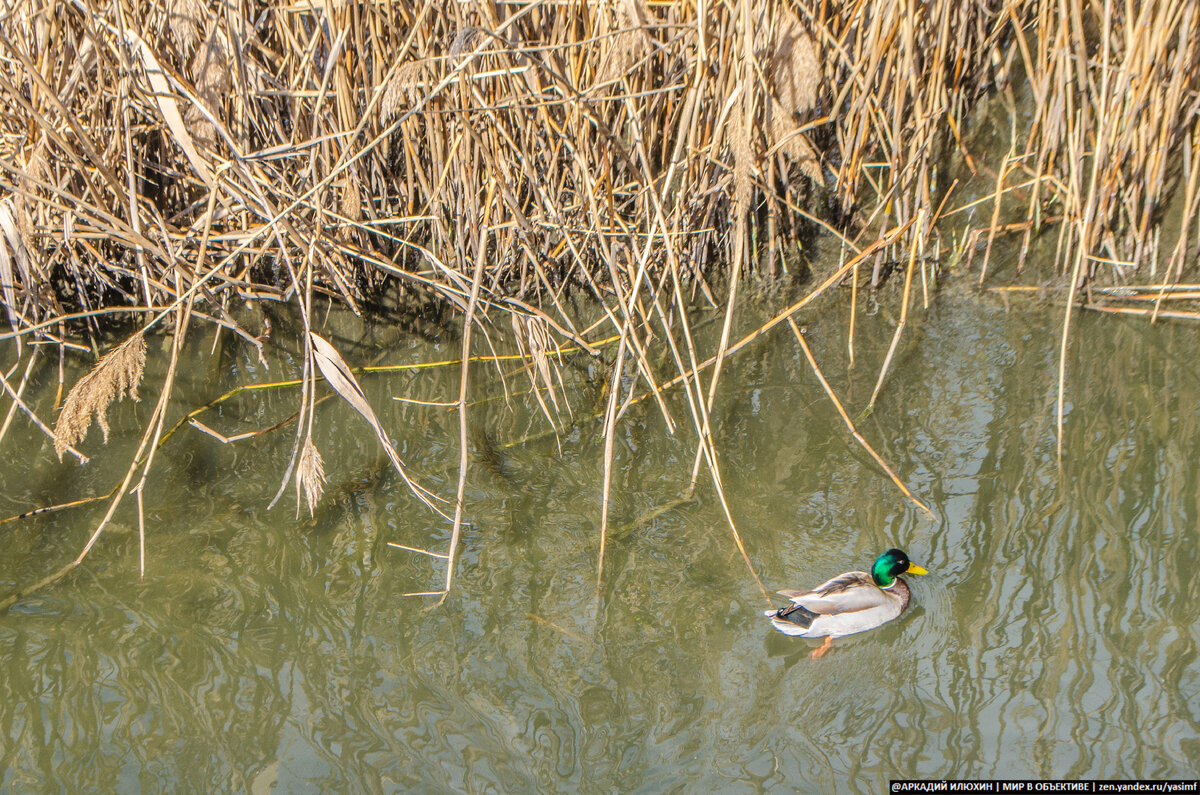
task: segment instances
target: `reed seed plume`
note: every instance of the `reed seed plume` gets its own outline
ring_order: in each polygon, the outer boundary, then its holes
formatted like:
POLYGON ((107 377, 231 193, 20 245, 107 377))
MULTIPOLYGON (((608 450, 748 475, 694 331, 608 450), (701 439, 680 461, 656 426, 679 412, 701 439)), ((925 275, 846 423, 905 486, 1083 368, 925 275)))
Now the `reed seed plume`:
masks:
POLYGON ((200 34, 208 14, 204 4, 201 0, 169 0, 166 4, 169 27, 182 53, 190 53, 200 41, 200 34))
POLYGON ((296 473, 297 503, 297 511, 299 511, 300 496, 302 491, 310 512, 310 518, 314 515, 315 506, 319 501, 324 491, 325 477, 323 458, 310 437, 305 440, 300 456, 296 473))
POLYGON ((385 123, 391 120, 402 108, 414 105, 418 101, 425 90, 433 87, 428 79, 432 74, 432 65, 423 60, 415 60, 402 63, 395 68, 391 78, 386 85, 379 107, 380 120, 385 123))
POLYGON ((648 56, 653 44, 647 30, 647 19, 641 3, 637 0, 617 0, 617 2, 599 4, 599 19, 598 34, 602 38, 600 64, 595 76, 595 82, 600 87, 621 79, 648 56))
POLYGON ((513 312, 512 317, 514 336, 521 355, 532 360, 529 372, 533 393, 547 419, 554 425, 555 419, 541 394, 542 388, 548 394, 553 405, 555 416, 560 411, 554 382, 556 377, 561 388, 561 375, 556 361, 550 357, 552 350, 561 361, 561 355, 545 321, 540 317, 513 312))
POLYGON ((139 331, 102 358, 92 370, 78 381, 68 394, 54 429, 54 446, 60 460, 67 447, 74 445, 85 437, 93 420, 100 426, 106 443, 108 439, 109 427, 106 414, 110 404, 124 396, 139 401, 138 389, 144 370, 146 349, 144 335, 139 331))
MULTIPOLYGON (((223 102, 233 85, 231 65, 221 29, 214 22, 209 25, 208 34, 197 49, 189 65, 189 72, 195 85, 196 97, 205 107, 209 114, 219 118, 223 115, 220 111, 223 102)), ((216 128, 197 104, 189 104, 185 119, 191 128, 196 143, 213 150, 217 142, 216 128)))

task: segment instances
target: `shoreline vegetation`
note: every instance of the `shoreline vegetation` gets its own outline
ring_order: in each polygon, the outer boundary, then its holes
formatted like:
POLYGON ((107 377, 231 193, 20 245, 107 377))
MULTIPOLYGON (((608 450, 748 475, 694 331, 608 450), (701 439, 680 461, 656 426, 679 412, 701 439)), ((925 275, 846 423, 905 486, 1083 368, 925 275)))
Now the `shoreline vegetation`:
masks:
POLYGON ((295 416, 263 431, 296 434, 276 502, 290 486, 311 511, 324 490, 324 465, 311 435, 322 379, 364 419, 413 494, 453 530, 446 552, 403 547, 444 561, 443 600, 451 588, 469 474, 470 365, 501 336, 515 342, 550 428, 568 399, 557 367, 565 348, 602 359, 606 369, 597 589, 602 586, 615 429, 632 400, 656 400, 673 430, 662 392, 682 386, 697 447, 691 483, 705 477, 721 500, 733 540, 758 583, 724 493, 708 418, 724 360, 785 322, 850 431, 916 508, 929 512, 857 431, 794 321, 832 287, 849 284, 850 362, 858 301, 869 290, 898 305, 898 322, 866 411, 877 399, 918 294, 927 304, 941 268, 1008 295, 1050 288, 1062 299, 1057 406, 1059 448, 1072 318, 1078 307, 1159 319, 1195 319, 1200 156, 1200 3, 1168 0, 1130 3, 1073 0, 774 2, 340 2, 0 0, 0 284, 5 432, 18 417, 40 427, 59 456, 88 460, 80 448, 94 423, 106 437, 110 404, 148 392, 155 405, 134 456, 80 557, 33 587, 0 599, 0 610, 82 563, 126 498, 134 502, 144 551, 141 497, 159 445, 201 409, 171 405, 176 362, 200 326, 235 335, 264 355, 268 328, 245 328, 235 318, 245 302, 286 302, 302 319, 303 368, 295 416), (455 495, 433 495, 403 465, 349 365, 322 334, 316 308, 329 300, 364 313, 386 292, 413 312, 440 311, 461 329, 458 486, 455 495), (770 322, 738 340, 732 332, 742 280, 810 277, 801 299, 779 307, 770 322), (142 385, 147 333, 172 333, 164 382, 142 385), (697 350, 690 317, 705 301, 724 313, 716 349, 697 350), (64 361, 86 362, 115 319, 125 332, 82 380, 64 384, 64 361), (34 373, 58 366, 60 390, 52 405, 29 405, 21 398, 34 373), (574 296, 589 298, 603 319, 589 327, 571 308, 574 296), (999 245, 1014 264, 997 273, 991 257, 999 245))

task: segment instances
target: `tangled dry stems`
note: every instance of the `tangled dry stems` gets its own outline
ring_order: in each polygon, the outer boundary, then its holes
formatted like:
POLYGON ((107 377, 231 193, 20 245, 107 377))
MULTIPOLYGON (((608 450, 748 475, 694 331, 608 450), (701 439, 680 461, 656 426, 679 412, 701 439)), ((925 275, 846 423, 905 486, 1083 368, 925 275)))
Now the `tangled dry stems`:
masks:
MULTIPOLYGON (((0 123, 0 192, 26 233, 14 231, 37 265, 4 273, 6 307, 30 325, 89 299, 167 304, 200 268, 199 245, 209 229, 207 257, 221 270, 209 299, 224 303, 313 271, 316 282, 355 306, 369 289, 396 282, 428 299, 462 307, 471 262, 486 252, 484 296, 535 296, 566 324, 555 298, 567 283, 611 299, 609 263, 635 261, 621 252, 650 248, 650 273, 669 266, 700 277, 726 262, 777 264, 809 227, 814 186, 828 186, 853 216, 846 233, 859 241, 935 207, 949 188, 954 148, 1015 216, 1035 220, 1022 232, 1025 252, 1049 215, 1063 218, 1054 263, 1063 274, 1082 256, 1084 280, 1105 269, 1183 272, 1189 223, 1174 242, 1160 239, 1172 189, 1186 182, 1181 217, 1197 203, 1200 61, 1195 2, 1124 4, 1011 0, 998 4, 725 0, 717 3, 458 4, 436 14, 422 3, 227 6, 198 0, 107 4, 9 0, 0 47, 0 93, 11 110, 0 123), (971 143, 983 96, 1011 97, 1022 91, 1028 117, 1003 160, 971 143), (759 229, 747 258, 727 231, 747 222, 759 229)), ((939 232, 925 223, 898 245, 906 246, 939 232)))
MULTIPOLYGON (((1072 301, 1119 303, 1104 287, 1142 275, 1161 284, 1137 300, 1153 300, 1154 316, 1195 261, 1200 172, 1200 4, 1167 0, 1127 4, 1062 0, 817 2, 813 0, 562 3, 263 3, 5 0, 0 9, 0 299, 17 338, 56 340, 55 318, 121 304, 155 312, 153 323, 194 302, 212 319, 253 341, 227 311, 231 301, 268 298, 297 302, 308 323, 315 292, 355 307, 376 290, 392 287, 463 313, 511 312, 517 343, 529 346, 538 380, 557 405, 548 357, 556 336, 587 346, 563 300, 564 289, 585 290, 601 302, 620 343, 616 366, 635 372, 653 392, 661 382, 688 383, 690 291, 727 267, 776 274, 816 225, 836 230, 850 251, 868 250, 872 284, 915 251, 963 254, 985 280, 995 238, 1019 234, 1018 272, 1036 260, 1035 279, 1069 277, 1072 301), (666 344, 679 373, 658 374, 646 351, 666 344), (1002 143, 982 143, 996 128, 1002 143)), ((54 436, 60 454, 123 393, 135 397, 145 356, 141 332, 108 356, 71 390, 54 436)), ((321 458, 307 438, 298 450, 297 486, 312 504, 321 492, 321 458)))

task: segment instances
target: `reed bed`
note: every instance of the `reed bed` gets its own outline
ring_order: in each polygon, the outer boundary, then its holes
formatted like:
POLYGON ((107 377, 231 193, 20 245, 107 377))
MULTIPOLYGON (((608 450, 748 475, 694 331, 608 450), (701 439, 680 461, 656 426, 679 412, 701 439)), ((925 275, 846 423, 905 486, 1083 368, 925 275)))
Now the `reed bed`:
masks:
MULTIPOLYGON (((231 309, 238 301, 289 301, 303 317, 305 355, 294 452, 282 480, 311 505, 321 497, 325 468, 311 437, 318 374, 366 420, 416 497, 454 526, 444 581, 449 592, 468 472, 466 419, 477 336, 502 334, 494 316, 506 313, 550 425, 564 402, 553 353, 568 345, 595 355, 604 337, 610 384, 602 422, 607 440, 598 580, 602 575, 614 427, 637 393, 656 399, 673 430, 662 390, 683 386, 698 447, 693 484, 703 467, 723 493, 708 417, 723 359, 847 279, 853 309, 862 289, 880 289, 892 269, 905 272, 894 352, 919 283, 927 298, 936 268, 969 272, 985 286, 1059 285, 1063 299, 1061 368, 1066 368, 1071 316, 1079 305, 1155 318, 1191 318, 1196 291, 1179 284, 1195 270, 1200 196, 1200 4, 1194 0, 1100 1, 738 0, 478 3, 209 0, 0 1, 0 299, 18 359, 28 352, 26 370, 3 373, 11 407, 42 427, 57 451, 78 456, 89 426, 122 394, 136 398, 148 331, 169 325, 176 357, 192 324, 214 325, 262 349, 264 330, 242 328, 231 309), (456 314, 462 329, 459 486, 454 499, 432 495, 408 472, 355 382, 354 372, 316 328, 315 300, 335 300, 359 312, 385 290, 456 314), (137 319, 137 331, 70 389, 54 429, 39 417, 59 406, 27 406, 19 397, 38 356, 57 348, 60 363, 113 313, 137 319), (741 278, 778 276, 811 270, 821 284, 741 342, 731 338, 741 278), (688 317, 698 295, 726 310, 716 350, 696 350, 688 317), (587 294, 604 309, 603 324, 583 329, 567 298, 587 294), (997 242, 1018 247, 1015 265, 999 276, 990 261, 997 242), (811 257, 818 234, 840 240, 840 262, 811 257)), ((139 451, 88 549, 140 474, 144 483, 163 433, 173 365, 139 451)), ((724 496, 732 538, 751 564, 724 496)), ((871 401, 885 385, 890 353, 871 401)))

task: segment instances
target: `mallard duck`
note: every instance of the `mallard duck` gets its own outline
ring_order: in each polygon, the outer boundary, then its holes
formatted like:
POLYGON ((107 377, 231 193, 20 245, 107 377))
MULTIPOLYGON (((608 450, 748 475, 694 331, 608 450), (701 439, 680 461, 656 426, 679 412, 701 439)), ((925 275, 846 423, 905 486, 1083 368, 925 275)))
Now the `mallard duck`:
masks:
POLYGON ((911 562, 903 550, 891 549, 877 557, 870 575, 859 570, 844 573, 807 592, 781 589, 778 593, 790 599, 792 604, 783 608, 765 612, 776 629, 788 635, 807 637, 825 637, 825 643, 811 654, 813 659, 820 657, 831 648, 833 638, 873 629, 898 617, 910 603, 910 588, 898 575, 905 573, 924 575, 927 570, 911 562))

